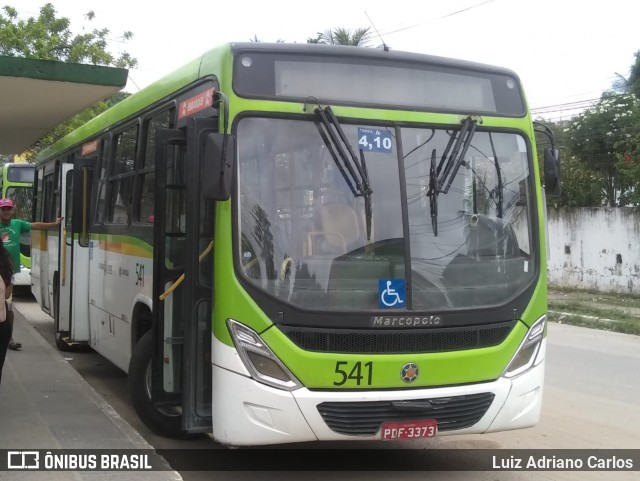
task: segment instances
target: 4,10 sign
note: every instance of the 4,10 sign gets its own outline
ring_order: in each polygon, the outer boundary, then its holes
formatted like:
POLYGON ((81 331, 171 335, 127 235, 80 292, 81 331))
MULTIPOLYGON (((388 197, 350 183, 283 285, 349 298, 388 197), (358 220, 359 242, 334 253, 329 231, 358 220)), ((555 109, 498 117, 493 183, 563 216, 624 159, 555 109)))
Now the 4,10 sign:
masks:
POLYGON ((388 153, 392 151, 392 146, 393 144, 391 132, 387 130, 382 130, 366 128, 362 128, 358 127, 358 144, 363 151, 388 153))

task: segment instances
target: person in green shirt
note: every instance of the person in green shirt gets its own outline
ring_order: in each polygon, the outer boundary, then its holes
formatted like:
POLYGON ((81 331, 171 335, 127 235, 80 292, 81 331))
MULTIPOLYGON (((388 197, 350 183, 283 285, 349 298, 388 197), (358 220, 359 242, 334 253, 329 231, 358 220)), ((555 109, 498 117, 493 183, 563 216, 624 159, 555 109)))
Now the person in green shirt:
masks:
MULTIPOLYGON (((61 218, 57 218, 55 222, 30 222, 20 219, 15 219, 15 206, 12 199, 4 198, 0 200, 0 238, 12 261, 15 272, 20 272, 20 234, 24 232, 29 232, 32 230, 45 230, 57 227, 61 224, 61 218)), ((11 339, 9 349, 18 350, 21 348, 21 344, 11 339)))

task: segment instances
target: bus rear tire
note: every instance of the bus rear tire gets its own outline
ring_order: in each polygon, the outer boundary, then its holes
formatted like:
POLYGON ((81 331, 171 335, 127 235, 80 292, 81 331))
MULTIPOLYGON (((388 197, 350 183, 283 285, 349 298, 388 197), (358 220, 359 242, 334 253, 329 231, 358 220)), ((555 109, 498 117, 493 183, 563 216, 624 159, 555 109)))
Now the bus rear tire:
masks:
POLYGON ((182 428, 182 412, 168 408, 158 408, 151 402, 151 365, 154 348, 154 340, 152 332, 148 331, 138 342, 135 347, 129 365, 128 385, 133 405, 137 414, 147 427, 157 434, 167 437, 185 439, 193 437, 190 433, 185 432, 182 428))

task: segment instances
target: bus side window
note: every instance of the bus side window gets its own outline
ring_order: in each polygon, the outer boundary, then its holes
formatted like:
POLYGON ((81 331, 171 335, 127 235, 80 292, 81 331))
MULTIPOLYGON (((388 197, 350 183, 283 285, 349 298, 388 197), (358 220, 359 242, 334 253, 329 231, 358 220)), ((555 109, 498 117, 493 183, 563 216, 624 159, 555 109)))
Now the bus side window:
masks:
POLYGON ((170 128, 174 110, 170 109, 159 114, 150 119, 146 124, 146 133, 145 152, 142 165, 140 171, 140 190, 138 208, 139 215, 137 221, 150 224, 154 222, 154 192, 155 176, 156 140, 156 132, 158 128, 170 128))
POLYGON ((78 240, 80 246, 87 247, 89 244, 90 238, 89 234, 90 216, 91 192, 93 180, 93 168, 88 166, 82 166, 82 185, 77 187, 80 190, 82 198, 81 205, 81 212, 79 212, 80 218, 79 227, 80 231, 78 240))
POLYGON ((42 203, 42 209, 41 213, 42 217, 40 220, 45 222, 49 222, 53 219, 53 214, 55 214, 55 194, 54 190, 55 180, 55 174, 50 174, 44 177, 44 183, 42 203))
POLYGON ((99 173, 97 176, 97 194, 95 197, 95 207, 94 216, 95 224, 101 224, 104 219, 105 200, 106 188, 106 175, 108 162, 107 153, 107 148, 108 140, 102 141, 98 160, 97 167, 99 173))
MULTIPOLYGON (((34 202, 36 202, 36 207, 34 221, 40 221, 42 218, 44 198, 44 194, 41 194, 34 197, 34 202)), ((35 192, 42 193, 43 191, 43 187, 44 167, 38 170, 36 176, 37 191, 35 192)))
POLYGON ((114 145, 114 151, 112 168, 109 179, 110 192, 108 221, 114 224, 129 225, 132 219, 131 204, 132 200, 135 162, 138 131, 138 125, 135 125, 117 135, 114 145))
POLYGON ((65 208, 64 219, 64 223, 67 230, 71 232, 73 217, 73 171, 68 171, 66 178, 66 191, 65 196, 67 200, 65 208))

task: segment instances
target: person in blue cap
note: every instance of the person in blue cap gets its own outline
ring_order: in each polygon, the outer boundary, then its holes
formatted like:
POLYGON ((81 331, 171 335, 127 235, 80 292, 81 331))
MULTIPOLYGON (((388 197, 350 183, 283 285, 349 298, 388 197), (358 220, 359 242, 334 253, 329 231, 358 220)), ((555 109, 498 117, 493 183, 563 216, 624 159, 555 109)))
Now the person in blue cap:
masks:
MULTIPOLYGON (((13 272, 20 272, 20 237, 21 233, 33 230, 45 230, 54 228, 60 225, 62 219, 58 218, 53 222, 30 222, 20 219, 14 218, 15 212, 15 206, 13 201, 7 197, 0 199, 0 239, 8 253, 13 265, 13 272)), ((10 340, 9 349, 18 350, 22 347, 21 343, 10 340)), ((7 287, 8 293, 12 292, 10 283, 7 287)), ((9 316, 11 323, 13 320, 13 315, 9 316)), ((10 293, 7 298, 11 297, 10 293)))

